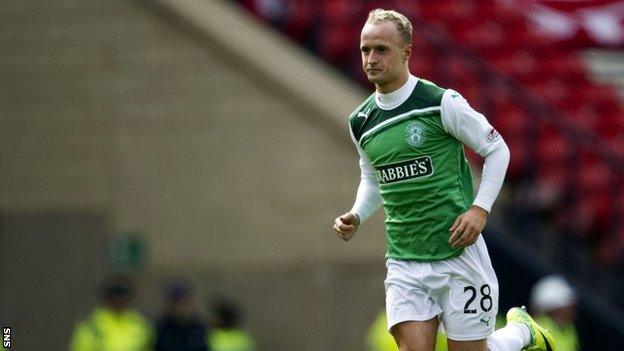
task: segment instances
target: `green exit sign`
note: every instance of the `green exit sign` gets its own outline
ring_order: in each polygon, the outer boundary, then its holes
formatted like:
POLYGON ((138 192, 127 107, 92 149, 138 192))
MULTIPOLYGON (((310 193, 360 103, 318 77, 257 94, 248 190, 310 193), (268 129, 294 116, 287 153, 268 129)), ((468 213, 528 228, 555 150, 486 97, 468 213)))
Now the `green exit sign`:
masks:
POLYGON ((116 236, 111 239, 109 247, 109 257, 112 264, 116 269, 125 272, 134 272, 139 270, 145 265, 147 258, 147 247, 145 235, 139 232, 127 232, 116 236))

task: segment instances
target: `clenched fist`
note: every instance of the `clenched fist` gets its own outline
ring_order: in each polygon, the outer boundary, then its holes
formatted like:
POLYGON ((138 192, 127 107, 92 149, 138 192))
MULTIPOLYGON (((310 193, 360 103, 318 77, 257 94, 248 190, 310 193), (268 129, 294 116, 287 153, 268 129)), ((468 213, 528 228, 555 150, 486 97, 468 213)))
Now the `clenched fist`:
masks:
POLYGON ((333 227, 333 229, 342 240, 347 241, 351 239, 359 227, 360 221, 359 217, 353 213, 348 212, 336 218, 333 227))

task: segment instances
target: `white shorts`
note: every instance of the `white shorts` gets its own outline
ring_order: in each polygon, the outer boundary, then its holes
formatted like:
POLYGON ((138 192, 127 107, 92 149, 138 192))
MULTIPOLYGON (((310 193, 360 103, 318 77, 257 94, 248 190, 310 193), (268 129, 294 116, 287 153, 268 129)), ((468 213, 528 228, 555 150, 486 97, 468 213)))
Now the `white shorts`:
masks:
POLYGON ((396 324, 407 321, 425 321, 437 316, 441 321, 448 338, 459 341, 479 340, 486 338, 493 332, 497 316, 499 290, 497 278, 492 266, 484 240, 480 235, 476 243, 464 249, 460 256, 441 261, 425 262, 391 259, 387 260, 386 265, 388 270, 385 282, 386 300, 386 308, 389 330, 396 324))

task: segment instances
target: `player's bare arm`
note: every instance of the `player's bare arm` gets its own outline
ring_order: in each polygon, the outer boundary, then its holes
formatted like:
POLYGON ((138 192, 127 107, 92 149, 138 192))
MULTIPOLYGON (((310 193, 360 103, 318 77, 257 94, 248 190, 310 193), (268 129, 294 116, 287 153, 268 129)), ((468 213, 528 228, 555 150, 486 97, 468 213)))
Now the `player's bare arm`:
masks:
POLYGON ((449 230, 452 233, 449 240, 450 245, 454 248, 465 247, 474 244, 478 238, 478 237, 484 228, 487 220, 488 212, 480 207, 475 205, 473 205, 464 213, 458 216, 449 230))
POLYGON ((348 212, 336 218, 333 227, 333 229, 342 240, 347 241, 351 239, 359 227, 360 221, 359 217, 355 213, 348 212))

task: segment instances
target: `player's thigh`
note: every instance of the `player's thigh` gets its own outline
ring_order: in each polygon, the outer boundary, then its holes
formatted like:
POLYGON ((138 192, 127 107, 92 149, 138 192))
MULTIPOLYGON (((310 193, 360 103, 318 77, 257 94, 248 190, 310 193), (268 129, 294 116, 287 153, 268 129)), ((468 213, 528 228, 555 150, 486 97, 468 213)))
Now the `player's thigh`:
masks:
POLYGON ((442 320, 448 338, 457 341, 478 341, 486 338, 493 332, 498 308, 498 282, 483 242, 481 247, 474 245, 465 249, 464 253, 459 257, 444 263, 450 278, 448 284, 449 290, 437 299, 443 308, 442 320))
POLYGON ((442 309, 430 295, 419 283, 426 277, 419 275, 419 271, 427 271, 418 265, 424 265, 423 263, 390 259, 387 262, 388 274, 385 281, 386 303, 386 311, 389 329, 400 323, 408 321, 428 321, 433 318, 438 316, 443 312, 442 309))
POLYGON ((433 318, 426 321, 407 321, 397 324, 392 327, 391 332, 395 339, 400 351, 434 351, 435 347, 439 323, 437 318, 433 318))
POLYGON ((447 339, 448 351, 487 351, 487 339, 468 341, 458 341, 450 339, 447 339))

